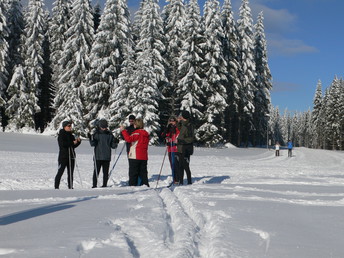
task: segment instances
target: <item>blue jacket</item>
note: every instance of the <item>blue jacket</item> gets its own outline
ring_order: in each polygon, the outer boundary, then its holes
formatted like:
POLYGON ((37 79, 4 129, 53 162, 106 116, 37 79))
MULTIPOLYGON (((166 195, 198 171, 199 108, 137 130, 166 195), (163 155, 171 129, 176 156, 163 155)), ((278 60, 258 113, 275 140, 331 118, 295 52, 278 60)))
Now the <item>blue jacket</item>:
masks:
POLYGON ((292 149, 293 147, 293 145, 291 141, 289 141, 287 145, 288 149, 292 149))

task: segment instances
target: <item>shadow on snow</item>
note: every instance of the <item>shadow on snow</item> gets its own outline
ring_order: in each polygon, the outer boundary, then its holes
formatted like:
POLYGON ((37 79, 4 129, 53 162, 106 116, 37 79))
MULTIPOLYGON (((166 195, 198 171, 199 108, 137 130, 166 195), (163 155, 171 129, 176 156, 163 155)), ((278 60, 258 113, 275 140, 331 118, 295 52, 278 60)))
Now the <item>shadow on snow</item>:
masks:
POLYGON ((14 213, 0 217, 0 225, 7 225, 15 223, 33 218, 55 212, 71 208, 75 206, 74 203, 82 202, 84 201, 88 201, 98 197, 87 197, 73 201, 50 205, 36 208, 27 210, 14 213))

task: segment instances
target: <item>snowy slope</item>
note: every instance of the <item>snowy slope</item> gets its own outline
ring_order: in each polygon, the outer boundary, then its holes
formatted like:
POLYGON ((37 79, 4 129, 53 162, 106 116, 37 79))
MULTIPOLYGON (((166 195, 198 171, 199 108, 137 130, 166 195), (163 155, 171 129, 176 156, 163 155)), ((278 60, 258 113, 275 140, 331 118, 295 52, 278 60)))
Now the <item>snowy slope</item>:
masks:
MULTIPOLYGON (((77 150, 74 190, 67 190, 65 174, 59 191, 52 188, 57 168, 57 143, 55 138, 49 136, 0 133, 0 256, 9 257, 215 257, 344 257, 344 248, 342 243, 344 204, 344 152, 339 152, 296 148, 292 158, 288 158, 284 149, 281 157, 274 157, 274 151, 263 149, 213 149, 197 148, 191 159, 191 167, 194 185, 166 188, 171 179, 169 168, 166 162, 157 188, 157 181, 165 149, 161 147, 150 147, 148 164, 150 187, 127 187, 128 164, 125 155, 121 156, 111 177, 110 187, 106 189, 91 189, 92 177, 92 149, 85 140, 77 150)), ((120 144, 114 159, 123 145, 120 144)))

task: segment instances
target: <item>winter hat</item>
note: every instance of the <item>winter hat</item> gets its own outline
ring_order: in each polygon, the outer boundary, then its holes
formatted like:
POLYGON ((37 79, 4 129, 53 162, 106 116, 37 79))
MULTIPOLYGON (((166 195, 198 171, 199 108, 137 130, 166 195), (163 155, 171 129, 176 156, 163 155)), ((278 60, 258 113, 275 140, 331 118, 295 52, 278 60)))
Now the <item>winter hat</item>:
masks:
POLYGON ((189 119, 190 118, 190 114, 187 110, 183 110, 181 115, 183 115, 181 116, 185 119, 189 119))
POLYGON ((72 122, 67 120, 66 120, 62 122, 62 127, 64 128, 68 125, 72 124, 72 122))
POLYGON ((129 118, 129 120, 135 120, 137 118, 133 115, 130 115, 129 118))
POLYGON ((99 127, 102 128, 107 128, 108 127, 108 123, 105 119, 101 119, 99 122, 99 127))

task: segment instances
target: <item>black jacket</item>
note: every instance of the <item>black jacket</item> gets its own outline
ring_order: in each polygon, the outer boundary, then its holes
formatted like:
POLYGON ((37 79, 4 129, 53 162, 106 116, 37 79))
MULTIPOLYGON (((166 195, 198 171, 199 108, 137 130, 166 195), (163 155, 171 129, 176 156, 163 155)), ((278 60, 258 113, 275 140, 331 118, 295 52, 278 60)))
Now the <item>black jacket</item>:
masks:
POLYGON ((75 138, 71 132, 68 132, 63 129, 62 128, 59 132, 58 137, 59 153, 58 160, 68 160, 69 158, 74 159, 76 156, 75 150, 74 149, 79 146, 81 142, 79 142, 76 144, 74 144, 75 138))
POLYGON ((95 156, 96 160, 102 160, 111 161, 111 149, 113 149, 117 148, 117 146, 118 140, 116 140, 112 133, 108 130, 97 130, 90 139, 90 145, 95 147, 95 156))
POLYGON ((185 120, 187 121, 182 121, 178 122, 177 127, 180 131, 177 139, 177 148, 179 153, 182 153, 192 155, 193 153, 194 132, 194 128, 192 124, 191 125, 190 120, 185 120))

